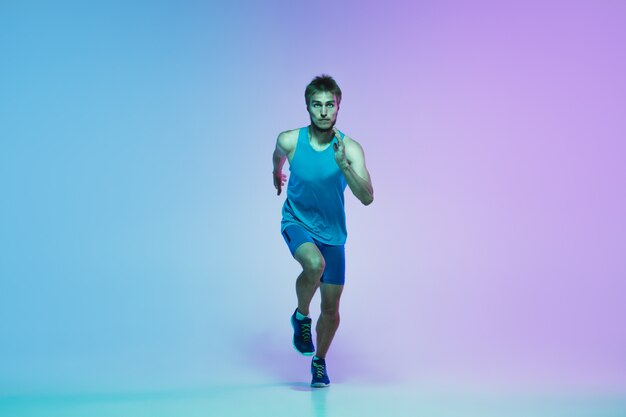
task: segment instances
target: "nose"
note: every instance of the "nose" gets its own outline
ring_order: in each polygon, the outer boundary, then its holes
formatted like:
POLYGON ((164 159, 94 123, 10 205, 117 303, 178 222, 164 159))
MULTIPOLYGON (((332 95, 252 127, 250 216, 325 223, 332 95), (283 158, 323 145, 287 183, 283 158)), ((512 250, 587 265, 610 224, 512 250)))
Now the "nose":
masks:
POLYGON ((321 116, 326 116, 327 112, 327 110, 326 106, 322 106, 321 112, 321 116))

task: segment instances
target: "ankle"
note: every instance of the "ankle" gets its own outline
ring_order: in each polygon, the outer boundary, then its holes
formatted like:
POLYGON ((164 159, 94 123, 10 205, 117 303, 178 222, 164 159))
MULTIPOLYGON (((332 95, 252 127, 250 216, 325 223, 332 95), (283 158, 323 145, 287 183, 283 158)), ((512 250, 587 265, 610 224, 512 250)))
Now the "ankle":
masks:
POLYGON ((301 309, 296 309, 296 319, 298 320, 302 320, 306 318, 309 318, 309 313, 307 310, 306 314, 301 313, 300 310, 301 309))

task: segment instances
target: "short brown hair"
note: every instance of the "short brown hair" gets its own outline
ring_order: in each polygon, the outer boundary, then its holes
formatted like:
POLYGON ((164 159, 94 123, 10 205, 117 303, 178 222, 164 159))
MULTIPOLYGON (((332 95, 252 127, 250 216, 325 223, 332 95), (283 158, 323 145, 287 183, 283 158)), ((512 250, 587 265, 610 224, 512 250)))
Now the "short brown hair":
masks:
POLYGON ((336 96, 337 104, 340 104, 341 99, 342 95, 341 90, 335 80, 331 76, 324 74, 315 77, 307 86, 305 90, 305 100, 307 107, 309 104, 309 102, 312 95, 319 92, 329 92, 336 96))

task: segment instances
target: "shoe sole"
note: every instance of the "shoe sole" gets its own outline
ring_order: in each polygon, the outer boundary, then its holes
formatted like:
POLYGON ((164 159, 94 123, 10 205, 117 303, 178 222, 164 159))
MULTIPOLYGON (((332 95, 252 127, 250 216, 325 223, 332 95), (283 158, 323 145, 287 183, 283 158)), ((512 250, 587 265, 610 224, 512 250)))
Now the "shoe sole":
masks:
POLYGON ((328 384, 323 383, 319 382, 321 383, 312 383, 311 386, 313 388, 325 388, 329 387, 330 383, 328 384))
POLYGON ((300 353, 301 355, 306 356, 313 356, 315 352, 301 352, 296 346, 292 339, 292 345, 296 351, 300 353))

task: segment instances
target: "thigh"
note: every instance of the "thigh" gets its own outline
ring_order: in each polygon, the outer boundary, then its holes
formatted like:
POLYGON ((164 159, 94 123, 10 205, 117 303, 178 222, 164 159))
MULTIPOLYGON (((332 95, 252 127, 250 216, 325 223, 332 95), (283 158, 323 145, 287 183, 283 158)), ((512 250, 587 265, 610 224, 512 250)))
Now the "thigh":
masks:
POLYGON ((285 241, 288 246, 292 256, 296 257, 296 253, 299 247, 303 244, 308 242, 314 245, 314 240, 307 231, 303 227, 296 225, 289 225, 281 233, 285 241))
POLYGON ((320 245, 320 250, 325 262, 325 267, 324 272, 321 278, 322 283, 338 285, 343 286, 345 282, 345 250, 344 245, 320 245))
POLYGON ((315 243, 305 242, 297 248, 294 257, 300 264, 305 272, 313 272, 321 274, 325 267, 325 260, 315 243))
POLYGON ((324 258, 313 239, 307 231, 303 227, 295 225, 289 225, 282 233, 285 241, 288 245, 293 257, 300 263, 304 270, 323 270, 325 263, 324 258))

